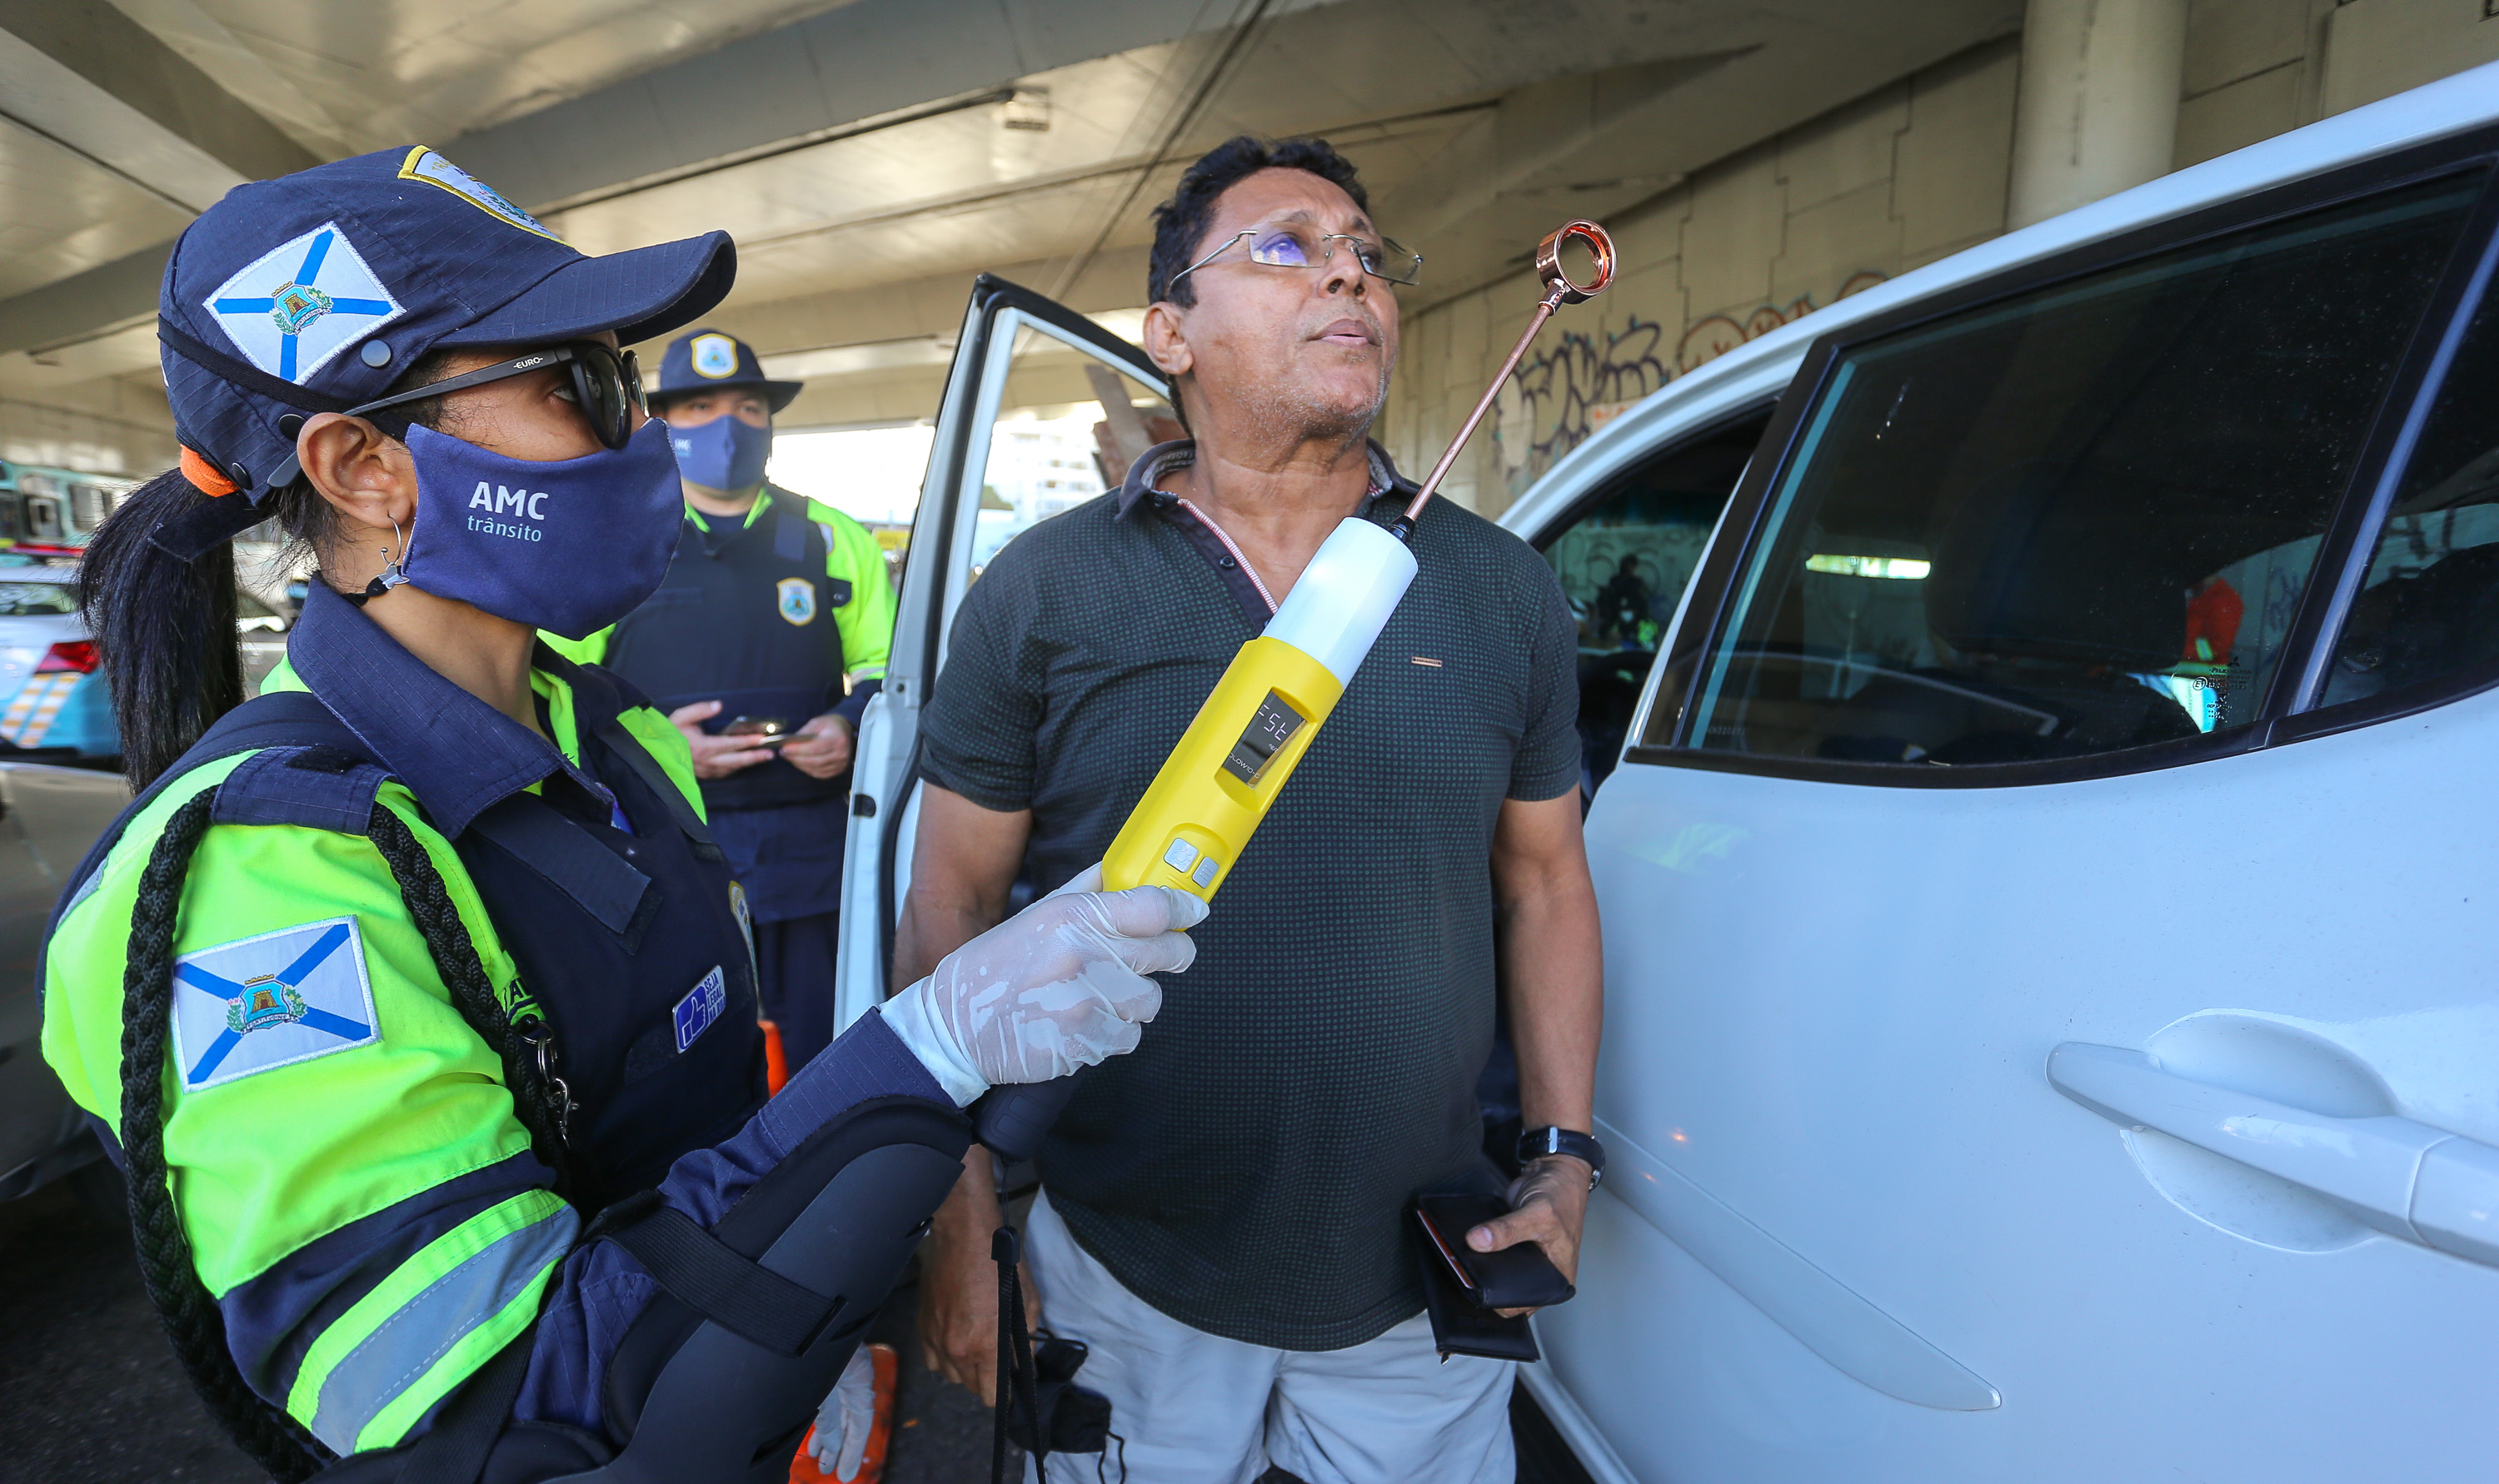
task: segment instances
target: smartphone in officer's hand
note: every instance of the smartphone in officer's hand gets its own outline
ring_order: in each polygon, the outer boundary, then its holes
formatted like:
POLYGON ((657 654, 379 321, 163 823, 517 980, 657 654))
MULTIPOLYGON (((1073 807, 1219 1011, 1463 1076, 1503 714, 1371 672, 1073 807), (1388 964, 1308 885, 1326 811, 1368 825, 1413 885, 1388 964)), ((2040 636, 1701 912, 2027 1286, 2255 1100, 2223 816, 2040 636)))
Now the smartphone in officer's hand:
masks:
POLYGON ((1487 1308, 1502 1309, 1549 1307, 1569 1300, 1575 1291, 1536 1242, 1525 1242, 1492 1252, 1477 1252, 1467 1244, 1467 1234, 1476 1227, 1510 1214, 1511 1208, 1502 1198, 1486 1195, 1450 1194, 1418 1197, 1414 1210, 1427 1239, 1474 1299, 1487 1308))
POLYGON ((781 719, 740 716, 733 719, 722 728, 721 735, 737 738, 748 746, 766 749, 779 747, 792 740, 795 733, 790 729, 787 723, 781 719))

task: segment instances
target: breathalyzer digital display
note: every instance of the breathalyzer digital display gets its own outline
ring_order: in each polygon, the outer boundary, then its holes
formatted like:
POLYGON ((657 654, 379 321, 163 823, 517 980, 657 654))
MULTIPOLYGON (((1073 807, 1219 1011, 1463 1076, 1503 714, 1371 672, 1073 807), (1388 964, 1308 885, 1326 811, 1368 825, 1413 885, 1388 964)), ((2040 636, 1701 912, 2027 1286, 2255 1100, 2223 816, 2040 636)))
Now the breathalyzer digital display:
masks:
POLYGON ((1278 693, 1270 691, 1224 762, 1225 769, 1245 784, 1256 785, 1277 754, 1308 720, 1278 693))

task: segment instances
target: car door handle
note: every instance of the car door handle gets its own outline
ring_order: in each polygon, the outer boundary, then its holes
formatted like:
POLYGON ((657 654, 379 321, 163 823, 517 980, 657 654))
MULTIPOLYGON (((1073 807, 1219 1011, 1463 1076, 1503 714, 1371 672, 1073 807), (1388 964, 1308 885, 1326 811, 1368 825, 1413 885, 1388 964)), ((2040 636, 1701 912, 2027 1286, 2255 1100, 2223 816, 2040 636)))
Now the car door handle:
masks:
POLYGON ((2047 1078, 2061 1093, 2123 1127, 2155 1130, 2312 1191, 2381 1232, 2481 1264, 2499 1267, 2499 1148, 2397 1115, 2335 1118, 2171 1073, 2141 1051, 2079 1042, 2057 1046, 2048 1060, 2047 1078))

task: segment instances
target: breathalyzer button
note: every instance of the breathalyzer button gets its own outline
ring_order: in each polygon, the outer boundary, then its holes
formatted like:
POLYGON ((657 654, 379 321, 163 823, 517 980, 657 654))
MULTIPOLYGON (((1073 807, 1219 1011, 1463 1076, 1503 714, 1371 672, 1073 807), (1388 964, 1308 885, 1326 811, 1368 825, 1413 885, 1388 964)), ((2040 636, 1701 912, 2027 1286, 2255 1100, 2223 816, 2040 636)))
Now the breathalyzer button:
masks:
POLYGON ((1197 860, 1199 854, 1195 847, 1184 839, 1174 838, 1162 856, 1165 863, 1182 872, 1186 872, 1197 860))
POLYGON ((1218 861, 1209 855, 1201 860, 1191 875, 1191 880, 1201 887, 1212 887, 1218 870, 1218 861))

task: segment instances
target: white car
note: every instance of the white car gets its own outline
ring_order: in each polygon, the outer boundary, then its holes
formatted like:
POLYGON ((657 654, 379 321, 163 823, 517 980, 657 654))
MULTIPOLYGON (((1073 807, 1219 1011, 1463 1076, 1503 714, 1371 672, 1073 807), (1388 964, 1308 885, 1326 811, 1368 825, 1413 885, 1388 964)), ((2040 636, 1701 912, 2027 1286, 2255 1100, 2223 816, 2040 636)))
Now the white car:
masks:
POLYGON ((1610 1481, 2336 1481, 2489 1477, 2499 1426, 2499 979, 2488 964, 2499 854, 2499 301, 2487 293, 2498 247, 2499 68, 2484 68, 2222 158, 1891 280, 1678 379, 1569 456, 1504 520, 1574 578, 1615 552, 1652 553, 1670 590, 1730 439, 1752 456, 1701 557, 1587 823, 1606 927, 1608 998, 1597 1130, 1612 1161, 1590 1216, 1580 1298, 1541 1316, 1532 1389, 1596 1477, 1610 1481))
MULTIPOLYGON (((2499 879, 2499 299, 2483 303, 2499 255, 2499 68, 2480 69, 2193 168, 1857 294, 1675 380, 1564 459, 1502 522, 1547 555, 1578 613, 1590 849, 1606 922, 1607 1014, 1597 1114, 1611 1164, 1590 1213, 1578 1299, 1541 1314, 1529 1388, 1589 1473, 1608 1483, 2454 1479, 2487 1476, 2499 1429, 2499 979, 2483 960, 2499 879)), ((1160 393, 1141 353, 1052 303, 984 277, 960 337, 911 549, 890 675, 860 735, 841 942, 844 1019, 879 999, 910 850, 916 721, 972 564, 991 428, 1001 402, 1080 401, 1088 360, 1160 393)))

